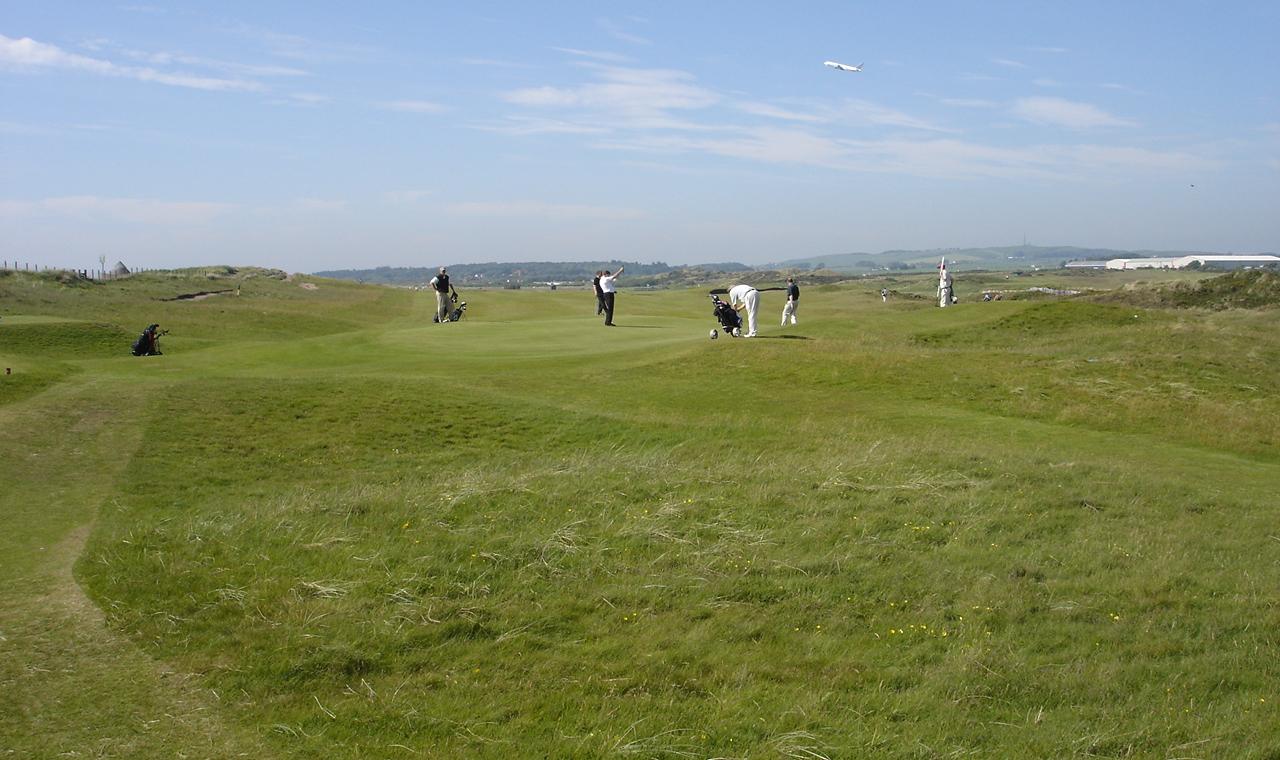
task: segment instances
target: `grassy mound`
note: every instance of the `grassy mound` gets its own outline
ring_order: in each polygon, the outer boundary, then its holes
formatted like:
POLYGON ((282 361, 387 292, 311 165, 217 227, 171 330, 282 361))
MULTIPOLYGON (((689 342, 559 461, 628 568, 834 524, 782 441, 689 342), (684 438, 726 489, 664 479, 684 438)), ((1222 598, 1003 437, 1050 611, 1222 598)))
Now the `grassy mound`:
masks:
POLYGON ((66 321, 36 322, 31 323, 0 319, 0 354, 21 355, 42 355, 60 358, 84 358, 128 355, 134 336, 118 325, 106 323, 66 321))
POLYGON ((1118 291, 1099 296, 1097 300, 1117 302, 1153 308, 1194 308, 1218 311, 1230 309, 1262 309, 1280 307, 1280 272, 1268 269, 1234 271, 1224 275, 1194 282, 1180 282, 1144 288, 1141 284, 1131 284, 1118 291))
POLYGON ((990 323, 976 324, 919 334, 915 338, 917 342, 928 345, 981 344, 1012 345, 1045 341, 1059 342, 1084 333, 1128 328, 1145 319, 1149 321, 1154 317, 1145 313, 1138 313, 1132 308, 1073 301, 1040 302, 990 323))

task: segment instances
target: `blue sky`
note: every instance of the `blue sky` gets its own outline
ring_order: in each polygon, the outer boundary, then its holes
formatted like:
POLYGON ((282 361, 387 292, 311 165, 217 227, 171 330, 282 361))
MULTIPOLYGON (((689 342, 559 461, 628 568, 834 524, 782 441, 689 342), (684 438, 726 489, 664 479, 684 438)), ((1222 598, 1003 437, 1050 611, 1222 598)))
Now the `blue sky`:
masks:
POLYGON ((301 271, 381 265, 420 266, 498 260, 770 261, 856 251, 1020 244, 1226 251, 1280 251, 1280 2, 701 2, 411 3, 291 2, 126 3, 9 0, 0 14, 0 258, 79 268, 96 267, 99 257, 149 267, 252 263, 301 271), (840 73, 821 65, 827 58, 866 66, 862 73, 840 73))

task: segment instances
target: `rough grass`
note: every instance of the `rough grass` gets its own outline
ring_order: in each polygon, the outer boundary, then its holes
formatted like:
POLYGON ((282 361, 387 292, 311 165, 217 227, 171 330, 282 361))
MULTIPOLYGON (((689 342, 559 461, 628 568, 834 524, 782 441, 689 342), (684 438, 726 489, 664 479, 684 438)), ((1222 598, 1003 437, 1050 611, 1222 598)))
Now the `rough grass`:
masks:
POLYGON ((1219 311, 1230 309, 1268 309, 1280 306, 1280 273, 1271 269, 1237 270, 1199 281, 1170 283, 1154 287, 1129 287, 1099 296, 1103 299, 1147 307, 1174 308, 1195 308, 1219 311))
MULTIPOLYGON (((0 495, 21 561, 39 567, 39 501, 62 504, 61 525, 98 518, 76 573, 105 614, 108 634, 144 655, 90 676, 100 689, 152 657, 188 685, 176 695, 125 693, 116 713, 70 697, 75 681, 32 674, 10 659, 7 681, 61 695, 79 730, 60 713, 0 708, 0 747, 128 746, 118 718, 173 704, 205 704, 213 721, 170 746, 196 756, 221 731, 232 745, 275 756, 818 757, 1054 756, 1266 757, 1280 747, 1275 715, 1277 580, 1273 502, 1280 471, 1274 386, 1280 360, 1274 312, 1160 312, 1086 303, 967 303, 947 311, 905 299, 885 305, 871 286, 807 288, 798 329, 772 326, 782 302, 765 300, 761 339, 706 341, 706 297, 698 292, 621 293, 616 331, 597 326, 589 292, 474 293, 467 322, 430 326, 430 298, 353 287, 317 304, 292 283, 272 281, 227 314, 221 337, 175 342, 161 362, 86 358, 51 391, 130 398, 146 413, 108 417, 137 444, 96 446, 121 457, 82 461, 96 491, 41 496, 35 472, 20 496, 0 495), (255 323, 261 310, 281 317, 269 330, 255 323), (298 334, 286 341, 268 337, 291 323, 298 334)), ((29 663, 75 657, 76 638, 27 625, 36 598, 9 591, 29 663)), ((45 393, 7 406, 12 441, 33 433, 41 402, 67 409, 45 393)), ((48 430, 46 456, 89 446, 48 430)), ((24 473, 21 458, 5 457, 1 475, 24 473)), ((127 310, 126 290, 105 310, 127 310)), ((152 743, 133 754, 160 756, 152 743)))

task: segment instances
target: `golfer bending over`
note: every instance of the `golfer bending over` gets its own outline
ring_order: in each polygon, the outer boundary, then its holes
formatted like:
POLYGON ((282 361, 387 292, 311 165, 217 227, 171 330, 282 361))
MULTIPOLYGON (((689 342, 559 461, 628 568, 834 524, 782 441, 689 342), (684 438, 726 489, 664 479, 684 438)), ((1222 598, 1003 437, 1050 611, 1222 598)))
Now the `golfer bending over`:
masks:
POLYGON ((745 308, 747 316, 748 331, 744 337, 756 337, 756 332, 758 301, 758 292, 756 288, 745 284, 740 284, 731 289, 728 293, 731 307, 740 312, 745 308))

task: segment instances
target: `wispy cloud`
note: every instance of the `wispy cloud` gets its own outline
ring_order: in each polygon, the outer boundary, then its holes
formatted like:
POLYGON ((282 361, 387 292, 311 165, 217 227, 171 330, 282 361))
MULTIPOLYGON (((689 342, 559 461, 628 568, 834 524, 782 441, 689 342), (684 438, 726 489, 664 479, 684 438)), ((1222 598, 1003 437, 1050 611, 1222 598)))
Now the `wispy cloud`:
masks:
POLYGON ((453 215, 475 217, 502 217, 571 219, 622 220, 642 218, 646 215, 642 210, 636 209, 572 204, 561 204, 536 201, 508 201, 506 202, 466 202, 450 204, 445 207, 446 212, 453 215))
POLYGON ((245 77, 297 77, 308 76, 310 72, 294 67, 265 64, 244 63, 168 51, 147 51, 124 47, 106 39, 93 39, 79 46, 86 50, 118 55, 137 62, 164 67, 179 65, 224 72, 245 77))
POLYGON ((266 89, 261 83, 250 80, 203 76, 180 72, 164 72, 154 68, 120 65, 107 60, 68 52, 52 44, 42 43, 29 38, 14 39, 0 34, 0 66, 21 70, 69 70, 104 76, 132 79, 137 81, 210 91, 262 91, 266 89))
POLYGON ((398 100, 382 102, 377 104, 382 109, 400 112, 424 114, 436 114, 448 112, 450 107, 431 101, 417 100, 398 100))
POLYGON ((326 104, 332 101, 331 96, 320 94, 299 92, 289 94, 286 99, 282 101, 277 101, 293 105, 313 107, 326 104))
POLYGON ((1112 115, 1091 104, 1050 97, 1033 97, 1016 100, 1011 110, 1013 115, 1026 121, 1042 125, 1068 127, 1074 129, 1084 129, 1100 127, 1137 127, 1137 122, 1112 115))
POLYGON ((1015 60, 1004 58, 992 58, 991 62, 1001 66, 1016 68, 1028 68, 1025 63, 1015 60))
POLYGON ((692 75, 682 71, 666 69, 641 69, 612 66, 592 65, 599 81, 575 87, 560 87, 546 86, 520 89, 506 93, 503 97, 507 102, 519 105, 538 107, 561 107, 638 114, 659 112, 671 109, 694 109, 708 106, 720 100, 717 94, 696 84, 692 75))
POLYGON ((458 62, 464 65, 480 67, 487 67, 513 69, 525 69, 530 68, 528 64, 499 59, 495 59, 474 57, 458 58, 458 62))
POLYGON ((577 57, 590 59, 608 63, 626 63, 631 61, 632 59, 625 55, 608 51, 585 50, 581 49, 560 47, 554 47, 551 49, 577 57))
POLYGON ((382 194, 383 199, 391 203, 398 204, 411 204, 420 202, 432 196, 436 192, 429 190, 402 190, 400 191, 388 191, 382 194))
POLYGON ((996 102, 984 99, 960 98, 941 98, 938 102, 948 106, 963 108, 993 108, 999 106, 996 102))
POLYGON ((152 199, 90 196, 69 196, 30 201, 0 201, 0 216, 11 217, 46 216, 153 225, 181 225, 205 223, 236 208, 234 204, 210 202, 168 201, 152 199))
POLYGON ((1218 162, 1192 153, 1105 145, 1039 145, 1012 149, 950 138, 916 140, 901 138, 869 139, 835 139, 800 128, 761 128, 741 130, 731 134, 702 136, 682 135, 617 137, 598 146, 638 153, 715 155, 766 163, 807 165, 838 171, 897 174, 935 178, 1026 178, 1068 181, 1112 173, 1136 171, 1185 173, 1213 168, 1218 162))
MULTIPOLYGON (((649 45, 653 42, 646 38, 629 32, 620 25, 610 19, 602 18, 597 21, 600 28, 613 37, 622 41, 637 45, 649 45)), ((627 18, 634 22, 638 21, 637 17, 632 16, 627 18)))
POLYGON ((376 49, 365 45, 343 42, 336 43, 320 41, 294 34, 282 33, 246 24, 237 24, 230 27, 228 31, 264 46, 269 54, 279 58, 306 63, 327 63, 368 59, 376 55, 376 49))
POLYGON ((613 131, 611 127, 571 121, 525 116, 508 116, 501 123, 476 125, 475 128, 484 131, 517 136, 523 136, 543 134, 603 134, 613 131))
POLYGON ((955 130, 870 101, 859 99, 848 99, 833 110, 833 121, 848 125, 892 126, 938 132, 951 132, 955 130))
POLYGON ((750 114, 787 121, 815 123, 827 121, 825 117, 782 108, 765 103, 751 102, 744 102, 736 105, 736 109, 750 114))
POLYGON ((1109 82, 1100 85, 1102 88, 1136 94, 1142 94, 1142 91, 1136 88, 1124 84, 1109 82))
POLYGON ((346 209, 348 205, 347 201, 343 200, 339 200, 315 198, 298 198, 293 201, 292 205, 295 209, 306 212, 315 212, 330 213, 342 211, 346 209))
POLYGON ((31 136, 56 134, 56 130, 46 127, 18 122, 6 121, 0 121, 0 134, 31 136))

